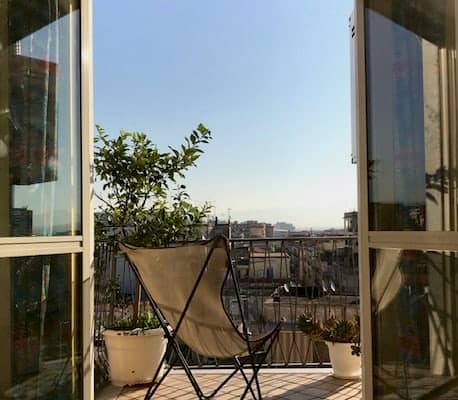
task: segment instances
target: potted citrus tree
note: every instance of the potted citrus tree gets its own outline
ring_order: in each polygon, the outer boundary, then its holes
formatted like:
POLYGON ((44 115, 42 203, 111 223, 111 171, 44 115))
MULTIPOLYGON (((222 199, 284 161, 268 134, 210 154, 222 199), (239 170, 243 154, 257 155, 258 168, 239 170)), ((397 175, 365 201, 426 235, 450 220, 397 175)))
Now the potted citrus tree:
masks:
MULTIPOLYGON (((95 194, 100 204, 95 220, 96 230, 96 240, 111 241, 115 250, 119 241, 140 246, 165 246, 177 240, 192 240, 200 238, 200 225, 211 210, 208 203, 198 206, 192 204, 184 184, 185 172, 192 167, 203 152, 202 146, 211 140, 211 132, 201 123, 190 135, 186 136, 183 144, 177 150, 169 145, 169 151, 163 152, 143 133, 121 131, 117 137, 111 137, 98 125, 95 139, 94 168, 100 190, 95 194)), ((103 333, 110 367, 110 377, 113 384, 119 386, 150 382, 153 378, 166 347, 163 331, 156 316, 146 309, 141 313, 141 288, 137 285, 132 303, 118 319, 113 311, 103 333)), ((119 296, 119 283, 116 279, 114 284, 109 286, 113 299, 119 296)), ((112 307, 118 306, 119 300, 113 300, 112 307)))
POLYGON ((297 327, 301 330, 313 340, 321 340, 325 342, 329 351, 329 355, 333 371, 333 375, 338 378, 347 379, 356 379, 361 377, 361 362, 360 355, 361 351, 360 342, 360 319, 357 314, 352 320, 331 318, 325 321, 321 321, 314 318, 308 314, 302 314, 297 321, 297 327))

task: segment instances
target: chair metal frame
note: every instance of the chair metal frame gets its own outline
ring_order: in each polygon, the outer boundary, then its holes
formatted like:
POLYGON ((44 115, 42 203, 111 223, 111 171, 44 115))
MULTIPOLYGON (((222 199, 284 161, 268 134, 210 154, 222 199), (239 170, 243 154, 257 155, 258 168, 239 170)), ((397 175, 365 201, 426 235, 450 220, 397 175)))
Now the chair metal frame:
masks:
MULTIPOLYGON (((240 399, 244 399, 249 391, 254 400, 262 400, 262 396, 258 376, 259 371, 265 361, 267 356, 271 349, 273 344, 279 333, 283 323, 283 319, 266 335, 260 346, 264 347, 265 343, 269 341, 268 347, 261 351, 257 348, 253 348, 249 341, 250 336, 242 306, 239 284, 230 255, 227 238, 223 237, 226 244, 225 249, 227 256, 227 262, 228 268, 224 282, 226 282, 229 275, 232 279, 241 319, 242 333, 238 332, 247 343, 248 351, 247 355, 234 357, 234 370, 208 395, 204 394, 197 381, 179 346, 177 338, 177 334, 200 283, 209 262, 214 251, 214 247, 211 248, 201 269, 184 308, 174 330, 169 326, 156 302, 144 283, 140 274, 134 263, 129 260, 130 264, 146 294, 151 304, 153 311, 156 315, 168 341, 165 353, 162 357, 155 374, 144 398, 146 400, 151 399, 159 387, 173 368, 170 364, 158 382, 156 380, 163 365, 174 351, 196 393, 199 400, 211 399, 240 371, 246 385, 240 399), (244 370, 244 364, 250 364, 252 371, 251 377, 247 376, 244 370), (253 389, 253 383, 256 387, 256 393, 253 389)), ((195 242, 196 245, 208 243, 217 239, 217 238, 203 242, 195 242)), ((231 321, 235 331, 237 329, 232 321, 231 321)), ((220 298, 222 301, 222 292, 220 298)))

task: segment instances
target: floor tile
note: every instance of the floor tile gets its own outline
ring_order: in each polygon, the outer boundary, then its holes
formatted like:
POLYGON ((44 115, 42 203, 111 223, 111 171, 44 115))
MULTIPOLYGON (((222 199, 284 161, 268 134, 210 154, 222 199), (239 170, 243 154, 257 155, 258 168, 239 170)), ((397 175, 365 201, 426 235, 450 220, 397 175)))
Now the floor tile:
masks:
MULTIPOLYGON (((329 372, 315 373, 309 373, 305 370, 299 370, 295 369, 293 374, 283 370, 266 370, 260 372, 259 379, 264 399, 269 400, 345 400, 350 399, 357 400, 361 399, 361 382, 344 380, 333 378, 329 372)), ((197 398, 193 388, 185 374, 181 371, 171 371, 152 399, 169 400, 173 399, 190 400, 197 398)), ((148 386, 125 387, 120 392, 109 388, 105 391, 103 396, 97 396, 97 400, 130 400, 143 399, 148 386)), ((205 393, 210 393, 226 377, 226 373, 219 373, 204 371, 195 371, 196 378, 205 393)), ((239 398, 245 387, 243 378, 235 377, 216 395, 215 400, 235 400, 239 398)))

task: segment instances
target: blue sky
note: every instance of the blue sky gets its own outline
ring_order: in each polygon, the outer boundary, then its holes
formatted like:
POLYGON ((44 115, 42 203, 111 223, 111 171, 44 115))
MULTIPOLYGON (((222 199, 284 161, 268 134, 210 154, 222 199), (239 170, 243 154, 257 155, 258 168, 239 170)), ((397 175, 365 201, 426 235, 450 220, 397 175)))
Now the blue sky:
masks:
POLYGON ((128 5, 121 0, 96 0, 94 4, 94 46, 95 120, 114 135, 121 129, 147 132, 162 150, 169 145, 178 146, 183 138, 200 122, 212 130, 214 139, 208 146, 197 167, 188 174, 187 185, 193 200, 197 202, 210 201, 215 207, 214 213, 225 219, 229 212, 233 220, 257 219, 264 222, 288 221, 302 228, 343 227, 343 212, 356 209, 356 167, 350 163, 351 143, 350 120, 350 74, 348 20, 354 0, 333 0, 325 2, 310 0, 136 0, 128 5))

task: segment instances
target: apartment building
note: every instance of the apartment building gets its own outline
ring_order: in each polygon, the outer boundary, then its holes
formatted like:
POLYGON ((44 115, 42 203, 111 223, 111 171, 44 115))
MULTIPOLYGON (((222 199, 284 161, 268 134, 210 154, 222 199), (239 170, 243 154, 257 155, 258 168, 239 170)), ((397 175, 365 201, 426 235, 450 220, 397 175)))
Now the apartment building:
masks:
POLYGON ((243 222, 237 223, 239 222, 232 223, 231 228, 233 237, 258 238, 273 237, 274 231, 274 227, 269 223, 259 222, 256 220, 249 220, 243 222))

